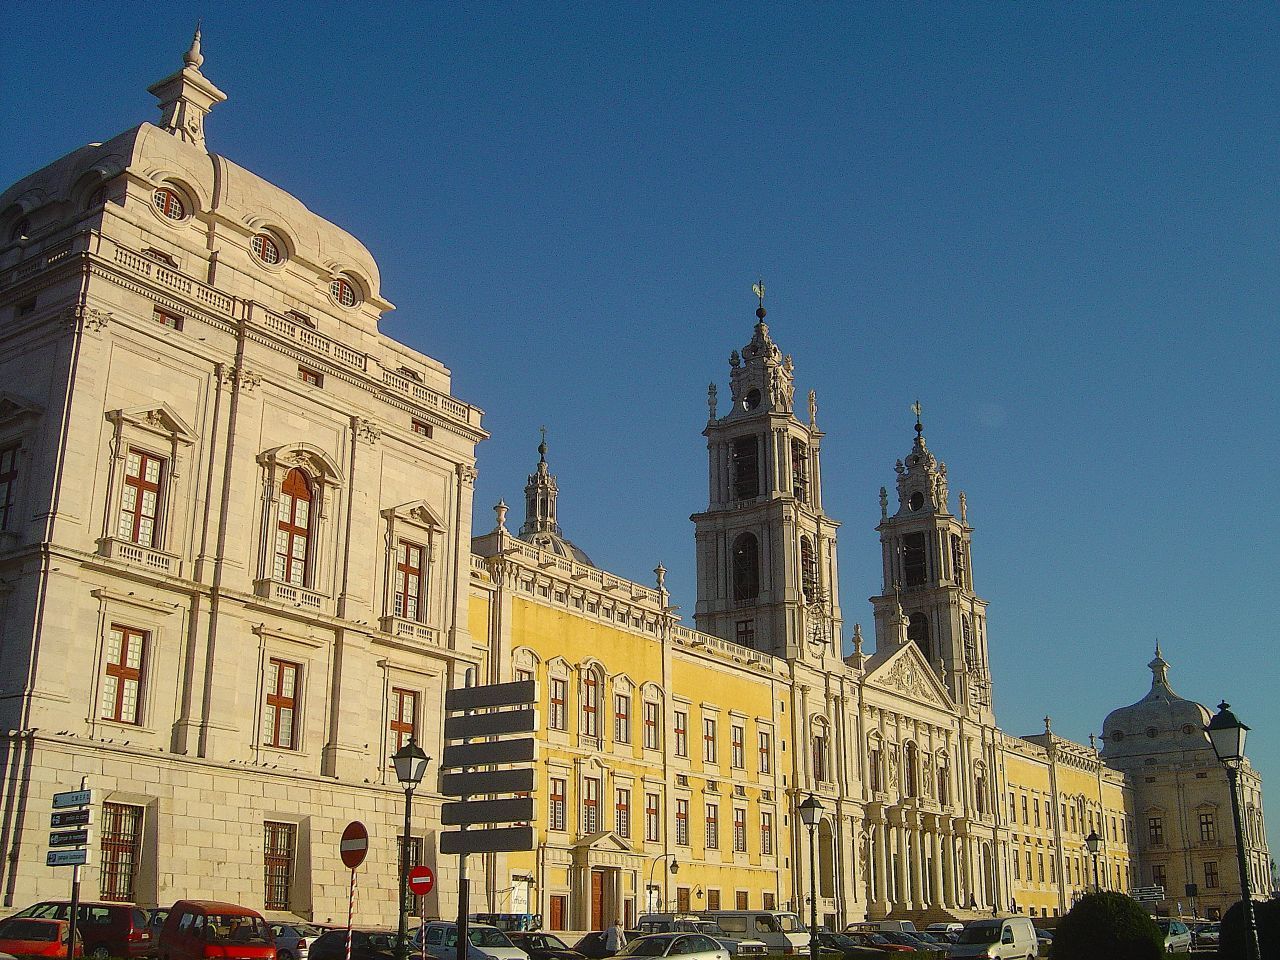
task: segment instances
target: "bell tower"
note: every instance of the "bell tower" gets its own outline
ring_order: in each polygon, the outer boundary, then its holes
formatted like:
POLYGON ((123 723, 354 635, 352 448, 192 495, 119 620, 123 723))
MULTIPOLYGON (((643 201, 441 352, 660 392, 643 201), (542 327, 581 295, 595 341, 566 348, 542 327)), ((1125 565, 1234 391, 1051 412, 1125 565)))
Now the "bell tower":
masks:
POLYGON ((709 505, 705 512, 694 514, 698 585, 695 619, 699 630, 777 656, 822 662, 825 657, 840 657, 841 622, 837 582, 836 533, 839 525, 823 511, 816 393, 809 392, 807 423, 797 418, 794 411, 794 365, 772 340, 765 319, 763 283, 754 286, 759 302, 753 336, 746 346, 730 355, 730 406, 723 416, 719 415, 716 383, 708 387, 709 418, 706 427, 709 473, 709 505))
POLYGON ((896 649, 906 643, 915 643, 950 692, 956 704, 974 718, 992 719, 991 689, 986 640, 986 603, 973 592, 971 537, 965 494, 959 494, 959 517, 950 513, 947 468, 926 446, 918 401, 912 408, 916 414, 915 437, 910 454, 896 463, 897 511, 890 516, 888 490, 880 488, 881 521, 877 527, 882 545, 883 569, 883 594, 872 598, 876 625, 877 651, 896 649))

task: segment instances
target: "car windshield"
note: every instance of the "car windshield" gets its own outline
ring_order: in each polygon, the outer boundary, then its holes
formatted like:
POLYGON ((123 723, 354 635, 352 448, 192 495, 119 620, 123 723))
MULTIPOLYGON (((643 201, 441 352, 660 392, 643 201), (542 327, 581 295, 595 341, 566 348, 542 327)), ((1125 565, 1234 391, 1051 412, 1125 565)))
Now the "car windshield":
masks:
POLYGON ((660 937, 647 937, 634 940, 628 944, 620 951, 619 955, 631 956, 654 957, 664 956, 670 939, 660 937))
POLYGON ((995 943, 1000 940, 1001 926, 1000 922, 976 922, 968 924, 961 933, 958 942, 962 944, 988 944, 995 943))
POLYGON ((784 932, 799 932, 804 929, 801 924, 797 916, 793 914, 776 914, 775 919, 778 929, 784 932))
POLYGON ((468 931, 468 938, 473 945, 479 947, 512 947, 513 945, 504 932, 494 927, 471 927, 468 931))
POLYGON ((555 936, 543 934, 528 935, 528 940, 537 947, 543 949, 568 949, 568 945, 555 936))
POLYGON ((272 943, 271 935, 264 921, 259 918, 240 915, 227 915, 209 914, 204 917, 203 938, 206 942, 223 944, 272 943))

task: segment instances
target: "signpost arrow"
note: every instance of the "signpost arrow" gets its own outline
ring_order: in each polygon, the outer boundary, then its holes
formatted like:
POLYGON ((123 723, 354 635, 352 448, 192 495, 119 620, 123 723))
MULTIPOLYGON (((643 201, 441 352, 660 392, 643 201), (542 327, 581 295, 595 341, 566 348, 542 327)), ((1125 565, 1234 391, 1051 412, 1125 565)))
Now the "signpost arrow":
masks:
POLYGON ((53 809, 61 809, 88 806, 92 803, 92 790, 85 790, 69 791, 54 794, 52 803, 53 809))
POLYGON ((58 847, 79 846, 89 844, 89 831, 87 828, 50 833, 49 842, 50 847, 58 847))
POLYGON ((514 826, 510 827, 442 832, 438 835, 441 854, 461 854, 528 851, 534 849, 533 826, 514 826))
POLYGON ((51 813, 51 820, 50 824, 52 829, 57 829, 89 825, 93 822, 91 809, 82 808, 51 813))

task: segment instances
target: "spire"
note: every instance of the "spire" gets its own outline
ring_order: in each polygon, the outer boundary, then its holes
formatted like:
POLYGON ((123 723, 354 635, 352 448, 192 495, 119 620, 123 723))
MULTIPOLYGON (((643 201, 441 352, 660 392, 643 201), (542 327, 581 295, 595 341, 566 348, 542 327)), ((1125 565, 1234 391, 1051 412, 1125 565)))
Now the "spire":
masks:
POLYGON ((791 413, 794 401, 794 363, 789 355, 785 356, 770 336, 768 326, 765 322, 766 310, 764 306, 765 288, 762 280, 753 284, 752 289, 757 298, 756 321, 751 341, 740 352, 734 351, 730 357, 730 383, 732 395, 732 409, 729 414, 755 414, 763 412, 791 413))
POLYGON ((1154 659, 1147 664, 1153 675, 1152 686, 1149 696, 1163 694, 1173 697, 1177 696, 1171 688, 1168 680, 1169 664, 1162 656, 1160 645, 1157 639, 1154 659))
POLYGON ((550 474, 546 458, 548 448, 546 440, 546 426, 540 427, 541 441, 538 447, 539 460, 534 473, 529 476, 525 489, 526 505, 526 516, 519 535, 523 537, 536 533, 547 532, 559 535, 560 531, 556 516, 558 491, 556 478, 550 474))
POLYGON ((201 50, 201 28, 198 22, 189 48, 183 56, 183 67, 177 72, 147 88, 157 98, 162 115, 160 126, 165 131, 200 148, 204 147, 204 118, 213 106, 226 100, 226 95, 199 72, 204 60, 201 50))
POLYGON ((904 460, 897 461, 895 468, 898 475, 897 485, 900 508, 899 513, 935 512, 944 515, 949 515, 947 469, 945 464, 938 460, 928 448, 923 435, 922 404, 917 400, 909 407, 915 416, 915 435, 911 452, 904 460))

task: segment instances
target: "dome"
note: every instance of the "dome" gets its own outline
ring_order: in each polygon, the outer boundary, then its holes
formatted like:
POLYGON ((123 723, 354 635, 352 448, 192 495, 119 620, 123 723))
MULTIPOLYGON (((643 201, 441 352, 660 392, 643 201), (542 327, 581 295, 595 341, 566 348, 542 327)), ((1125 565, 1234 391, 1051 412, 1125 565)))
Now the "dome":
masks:
POLYGON ((588 566, 594 566, 587 554, 572 542, 559 533, 545 530, 530 533, 520 532, 519 538, 534 545, 543 550, 588 566))
POLYGON ((1169 665, 1163 658, 1157 644, 1155 657, 1148 665, 1153 674, 1152 685, 1147 695, 1135 703, 1112 711, 1105 719, 1103 727, 1103 757, 1108 760, 1133 756, 1149 756, 1153 754, 1199 748, 1212 749, 1204 729, 1212 714, 1201 704, 1181 697, 1172 690, 1168 680, 1169 665))

